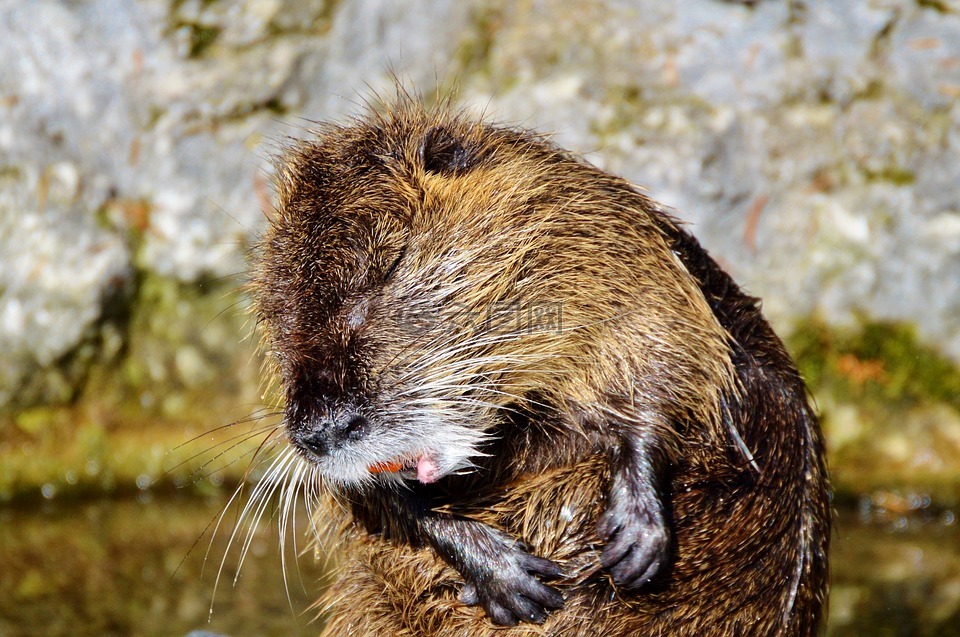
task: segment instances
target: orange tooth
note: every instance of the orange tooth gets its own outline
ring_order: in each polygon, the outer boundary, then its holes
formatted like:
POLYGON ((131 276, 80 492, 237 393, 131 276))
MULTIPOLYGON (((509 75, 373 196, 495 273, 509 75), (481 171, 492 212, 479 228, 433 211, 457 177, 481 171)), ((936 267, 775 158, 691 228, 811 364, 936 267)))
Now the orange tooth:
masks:
POLYGON ((369 467, 369 471, 374 474, 384 472, 398 472, 403 468, 403 464, 398 461, 393 461, 391 462, 385 462, 374 464, 369 467))

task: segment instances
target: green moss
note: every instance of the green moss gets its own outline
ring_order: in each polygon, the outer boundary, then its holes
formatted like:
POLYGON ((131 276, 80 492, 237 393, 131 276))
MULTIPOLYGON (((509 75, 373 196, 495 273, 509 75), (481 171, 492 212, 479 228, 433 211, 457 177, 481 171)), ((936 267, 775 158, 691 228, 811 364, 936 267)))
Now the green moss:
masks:
POLYGON ((843 402, 869 402, 908 407, 932 403, 945 403, 960 410, 960 368, 931 348, 919 342, 911 326, 897 323, 867 322, 857 331, 837 332, 818 321, 809 321, 799 326, 788 341, 802 373, 812 388, 829 391, 843 402))
POLYGON ((203 54, 216 40, 219 36, 222 30, 220 27, 198 24, 182 24, 189 29, 190 37, 190 45, 188 55, 190 59, 199 59, 203 54))
POLYGON ((253 102, 239 105, 229 112, 218 118, 224 121, 233 121, 245 119, 258 112, 265 111, 277 116, 283 116, 289 113, 290 109, 279 97, 275 96, 260 102, 253 102))
POLYGON ((854 99, 857 100, 878 100, 883 97, 885 97, 885 88, 883 83, 879 78, 870 79, 865 86, 855 94, 854 99))
MULTIPOLYGON (((180 19, 178 15, 186 0, 171 0, 169 9, 170 21, 167 33, 173 33, 180 29, 187 29, 189 39, 188 59, 198 59, 216 41, 222 31, 220 27, 193 21, 180 19)), ((204 10, 215 4, 218 0, 201 0, 200 5, 204 10)))
POLYGON ((927 8, 943 14, 951 13, 952 11, 948 3, 943 0, 917 0, 917 6, 921 8, 927 8))
POLYGON ((835 330, 813 319, 800 325, 787 341, 818 404, 827 441, 833 486, 839 501, 853 502, 873 491, 922 493, 938 506, 950 508, 960 503, 960 464, 957 460, 960 425, 960 367, 932 348, 918 341, 914 329, 906 324, 865 321, 857 329, 835 330))
POLYGON ((166 113, 166 109, 161 106, 156 104, 150 105, 146 124, 146 128, 153 129, 166 113))
POLYGON ((200 59, 217 40, 222 32, 222 28, 218 26, 172 17, 166 30, 167 35, 175 34, 179 31, 185 31, 187 38, 187 58, 193 60, 200 59))
POLYGON ((264 108, 274 114, 280 116, 286 115, 289 111, 289 107, 282 102, 279 98, 274 97, 267 100, 264 104, 264 108))
POLYGON ((466 33, 455 54, 455 58, 458 64, 461 74, 466 75, 480 74, 485 75, 490 75, 490 58, 498 34, 504 24, 503 8, 487 5, 473 10, 471 15, 472 27, 466 33))
POLYGON ((51 407, 35 407, 18 412, 13 421, 20 430, 30 435, 38 435, 50 419, 51 407))
POLYGON ((240 391, 239 374, 253 348, 253 343, 242 339, 249 333, 236 280, 226 279, 186 283, 149 273, 141 274, 129 324, 126 354, 119 367, 106 371, 111 378, 106 390, 123 396, 138 396, 147 407, 168 416, 186 415, 207 401, 210 395, 230 397, 240 391))
POLYGON ((46 497, 138 490, 158 480, 161 488, 179 484, 201 492, 215 488, 218 481, 236 482, 247 468, 250 459, 240 457, 258 443, 261 437, 250 438, 253 428, 265 424, 260 420, 234 426, 228 423, 244 421, 259 405, 260 374, 253 339, 243 339, 250 331, 235 280, 229 279, 188 284, 151 274, 141 274, 129 298, 120 299, 107 314, 122 346, 105 355, 101 345, 68 401, 24 410, 0 418, 0 501, 35 496, 41 490, 46 497))
POLYGON ((0 181, 15 181, 21 178, 21 170, 17 166, 11 165, 0 165, 0 181))
POLYGON ((170 3, 170 10, 169 10, 171 14, 176 14, 182 7, 186 2, 186 0, 171 0, 170 3))
POLYGON ((268 24, 266 28, 267 36, 273 38, 295 35, 310 35, 314 36, 326 34, 330 29, 339 4, 339 0, 314 0, 309 3, 310 9, 304 14, 310 18, 303 19, 303 15, 292 16, 285 13, 278 14, 268 24))
POLYGON ((608 115, 599 120, 591 120, 590 130, 599 140, 602 146, 606 141, 607 137, 627 132, 635 135, 635 143, 644 144, 644 137, 666 135, 674 139, 677 133, 671 129, 677 123, 671 113, 678 112, 692 124, 709 117, 715 107, 697 96, 650 91, 641 86, 630 84, 621 84, 608 86, 602 101, 609 107, 608 115), (659 110, 662 114, 659 124, 649 124, 646 116, 659 110))
POLYGON ((160 492, 182 489, 201 495, 208 495, 244 480, 254 452, 264 436, 246 424, 229 425, 206 411, 197 411, 193 418, 164 418, 125 409, 106 412, 101 404, 88 400, 76 405, 46 409, 46 418, 35 434, 8 430, 0 418, 0 450, 4 459, 0 469, 0 503, 24 500, 61 499, 147 491, 160 492))
POLYGON ((863 172, 869 182, 887 182, 899 186, 903 186, 912 185, 916 180, 916 176, 914 172, 895 166, 886 166, 878 170, 871 170, 864 167, 863 172))
POLYGON ((611 107, 611 115, 601 121, 593 120, 590 127, 591 132, 601 140, 609 136, 634 128, 641 119, 649 105, 645 103, 643 90, 640 86, 628 85, 617 85, 608 87, 603 101, 611 107))

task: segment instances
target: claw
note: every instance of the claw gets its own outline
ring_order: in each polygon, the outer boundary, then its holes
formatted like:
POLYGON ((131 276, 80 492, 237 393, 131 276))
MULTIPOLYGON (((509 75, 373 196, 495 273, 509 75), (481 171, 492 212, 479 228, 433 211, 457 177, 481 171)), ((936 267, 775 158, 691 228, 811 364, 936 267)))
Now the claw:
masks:
POLYGON ((612 575, 617 585, 627 589, 637 589, 652 580, 667 561, 669 549, 669 533, 658 503, 645 503, 635 500, 631 501, 621 495, 611 497, 610 506, 597 523, 598 534, 606 543, 601 556, 601 563, 612 575))
POLYGON ((485 572, 480 582, 467 582, 460 593, 460 600, 465 604, 482 606, 493 623, 504 626, 513 626, 520 622, 543 623, 551 611, 562 607, 564 602, 562 594, 554 588, 544 583, 537 578, 554 579, 562 574, 560 567, 552 561, 528 554, 515 544, 503 552, 495 569, 485 572))

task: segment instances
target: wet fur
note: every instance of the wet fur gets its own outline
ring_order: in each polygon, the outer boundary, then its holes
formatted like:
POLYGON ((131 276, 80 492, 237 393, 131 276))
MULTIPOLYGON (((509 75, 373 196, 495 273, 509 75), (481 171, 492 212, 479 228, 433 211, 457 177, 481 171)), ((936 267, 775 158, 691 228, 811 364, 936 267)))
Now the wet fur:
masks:
POLYGON ((260 249, 253 282, 257 310, 286 398, 286 433, 322 478, 327 496, 316 521, 338 539, 342 561, 339 578, 319 603, 329 614, 327 635, 815 635, 825 608, 829 514, 822 441, 801 380, 782 345, 761 316, 758 302, 743 293, 679 224, 639 191, 526 131, 495 127, 404 99, 346 126, 329 125, 287 151, 278 168, 278 211, 260 249), (368 466, 399 455, 435 459, 445 476, 431 485, 368 472, 368 466), (551 307, 561 303, 561 330, 507 320, 476 321, 490 306, 551 307), (494 625, 528 621, 509 630, 494 625))

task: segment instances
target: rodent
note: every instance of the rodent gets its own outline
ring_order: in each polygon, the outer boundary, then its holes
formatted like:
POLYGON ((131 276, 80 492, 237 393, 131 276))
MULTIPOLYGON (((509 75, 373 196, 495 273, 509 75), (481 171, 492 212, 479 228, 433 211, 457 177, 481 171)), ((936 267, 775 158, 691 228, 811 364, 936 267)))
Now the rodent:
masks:
POLYGON ((277 162, 277 210, 257 249, 251 282, 255 310, 285 399, 283 429, 323 494, 315 522, 339 539, 339 577, 318 604, 328 612, 326 635, 815 635, 825 614, 831 513, 822 435, 801 378, 782 344, 761 314, 759 300, 746 295, 671 215, 625 180, 604 172, 530 131, 475 120, 443 104, 428 109, 414 97, 403 96, 344 125, 322 124, 313 138, 293 144, 277 162))

